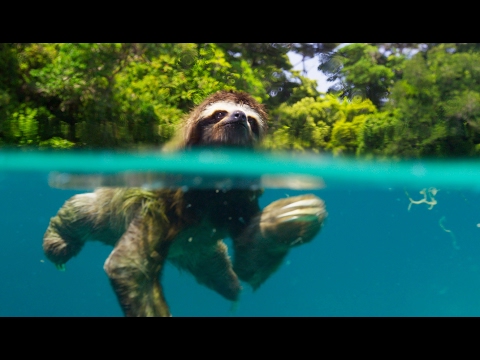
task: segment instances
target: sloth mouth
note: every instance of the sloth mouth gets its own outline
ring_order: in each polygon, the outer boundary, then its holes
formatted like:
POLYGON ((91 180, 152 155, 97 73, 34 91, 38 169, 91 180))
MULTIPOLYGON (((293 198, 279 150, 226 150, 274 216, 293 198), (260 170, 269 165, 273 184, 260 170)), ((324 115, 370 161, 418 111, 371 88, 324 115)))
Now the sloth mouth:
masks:
POLYGON ((234 119, 230 120, 230 119, 221 123, 222 126, 231 127, 237 126, 241 126, 248 130, 248 126, 246 122, 242 120, 236 119, 234 119))
POLYGON ((251 143, 251 139, 249 135, 249 129, 243 125, 236 123, 238 124, 226 124, 222 126, 223 130, 216 136, 215 142, 220 145, 221 144, 227 146, 247 146, 251 143))
POLYGON ((224 132, 227 133, 232 136, 237 137, 244 137, 248 138, 250 135, 250 130, 249 126, 247 122, 239 119, 228 119, 220 124, 222 127, 224 132))
POLYGON ((222 125, 224 134, 230 139, 234 138, 232 139, 238 140, 242 139, 242 141, 247 140, 249 139, 250 135, 250 131, 247 124, 240 122, 233 122, 231 123, 227 123, 222 125))

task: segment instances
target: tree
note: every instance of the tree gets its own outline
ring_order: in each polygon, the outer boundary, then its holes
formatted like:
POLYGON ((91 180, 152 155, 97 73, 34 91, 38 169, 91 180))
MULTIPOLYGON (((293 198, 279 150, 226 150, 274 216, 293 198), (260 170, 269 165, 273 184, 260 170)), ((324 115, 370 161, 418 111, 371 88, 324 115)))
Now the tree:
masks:
POLYGON ((270 108, 275 108, 287 101, 301 82, 298 76, 298 72, 293 72, 292 67, 287 54, 292 51, 301 55, 304 60, 318 55, 334 49, 338 44, 322 43, 225 43, 217 45, 226 51, 227 60, 238 73, 245 75, 243 69, 239 66, 242 62, 246 63, 252 70, 254 76, 261 81, 261 86, 256 87, 267 95, 264 99, 264 103, 270 108))
POLYGON ((402 79, 396 82, 392 89, 390 98, 386 106, 386 113, 378 115, 377 119, 367 119, 363 134, 361 152, 403 157, 444 156, 467 156, 479 153, 480 108, 477 104, 480 99, 480 54, 470 48, 460 52, 455 44, 439 44, 430 47, 424 52, 419 52, 404 64, 402 79))
POLYGON ((388 50, 383 49, 383 51, 377 46, 361 43, 355 43, 343 47, 339 50, 327 53, 321 56, 321 63, 319 69, 328 75, 328 81, 337 82, 328 90, 340 97, 345 97, 352 98, 358 96, 365 98, 370 99, 377 108, 381 108, 390 94, 390 90, 396 80, 401 79, 401 65, 405 60, 405 55, 401 52, 395 51, 395 47, 391 46, 388 50))
POLYGON ((5 77, 0 77, 0 139, 2 144, 65 147, 75 146, 119 148, 123 147, 159 145, 168 140, 182 116, 209 94, 221 89, 238 89, 248 91, 262 102, 268 98, 259 74, 246 61, 241 60, 232 65, 228 62, 225 51, 214 44, 68 44, 4 44, 0 49, 0 66, 5 77))
POLYGON ((317 152, 324 151, 332 151, 336 154, 345 153, 354 153, 358 144, 358 137, 365 115, 376 112, 376 108, 370 101, 357 98, 351 101, 346 98, 342 100, 330 94, 320 94, 316 89, 316 82, 311 80, 300 77, 303 83, 297 88, 292 100, 299 100, 281 104, 271 115, 272 133, 266 138, 265 147, 272 149, 312 150, 317 152))

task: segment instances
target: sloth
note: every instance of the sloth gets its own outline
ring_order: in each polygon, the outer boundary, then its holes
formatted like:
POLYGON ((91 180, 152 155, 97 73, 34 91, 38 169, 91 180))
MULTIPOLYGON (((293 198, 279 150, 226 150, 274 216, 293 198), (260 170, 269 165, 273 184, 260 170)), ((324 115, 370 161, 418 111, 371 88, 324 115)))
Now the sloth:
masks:
MULTIPOLYGON (((43 248, 47 258, 60 270, 64 270, 66 262, 80 252, 86 241, 96 240, 114 247, 103 267, 125 316, 171 316, 160 282, 162 271, 167 260, 175 266, 192 274, 196 280, 231 301, 237 301, 242 288, 241 281, 247 283, 255 290, 276 271, 291 248, 310 242, 320 232, 327 214, 324 202, 316 196, 309 194, 278 199, 261 210, 257 201, 263 189, 171 189, 116 188, 102 187, 90 193, 78 194, 67 200, 50 222, 43 239, 43 248), (233 257, 231 261, 224 239, 232 239, 233 257)), ((267 131, 267 114, 263 106, 247 93, 232 91, 220 91, 209 96, 188 115, 181 132, 179 148, 190 149, 205 146, 217 148, 227 147, 256 148, 267 131)))

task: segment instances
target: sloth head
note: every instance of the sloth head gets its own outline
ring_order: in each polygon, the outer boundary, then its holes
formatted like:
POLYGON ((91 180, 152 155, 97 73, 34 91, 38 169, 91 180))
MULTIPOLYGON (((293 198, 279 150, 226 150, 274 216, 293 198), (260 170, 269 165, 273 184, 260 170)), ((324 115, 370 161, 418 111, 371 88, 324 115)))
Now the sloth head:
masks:
POLYGON ((263 137, 267 129, 267 115, 263 106, 247 93, 230 91, 220 91, 209 96, 191 112, 185 124, 183 141, 186 148, 198 146, 221 146, 250 148, 255 146, 263 137))

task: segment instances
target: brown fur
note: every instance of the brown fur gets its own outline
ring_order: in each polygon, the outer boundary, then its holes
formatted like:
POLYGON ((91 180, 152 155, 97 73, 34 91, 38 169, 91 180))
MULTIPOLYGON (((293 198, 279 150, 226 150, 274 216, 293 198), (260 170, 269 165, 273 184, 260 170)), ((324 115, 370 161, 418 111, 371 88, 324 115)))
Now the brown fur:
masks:
MULTIPOLYGON (((305 195, 277 200, 262 210, 257 206, 261 190, 233 190, 223 191, 219 189, 161 190, 145 190, 137 188, 101 188, 92 193, 76 195, 67 201, 52 219, 44 236, 43 248, 48 258, 61 270, 71 257, 77 255, 86 241, 96 240, 115 247, 103 266, 126 316, 170 316, 159 280, 166 260, 193 274, 198 282, 214 290, 229 300, 236 301, 241 290, 241 279, 256 289, 276 270, 291 247, 311 241, 321 228, 326 213, 323 201, 312 195, 305 195), (234 260, 232 265, 223 239, 230 236, 233 240, 234 260)), ((267 127, 266 122, 267 116, 264 108, 246 93, 222 91, 212 95, 192 111, 185 123, 181 148, 196 146, 232 146, 253 147, 260 141, 267 127), (228 105, 225 109, 219 108, 210 114, 207 110, 223 102, 228 105)))
MULTIPOLYGON (((253 97, 246 93, 242 92, 224 91, 220 91, 209 96, 199 105, 193 109, 186 120, 182 131, 180 132, 183 136, 179 140, 178 148, 184 148, 202 145, 212 145, 213 141, 202 139, 201 134, 201 130, 203 130, 202 123, 207 123, 209 119, 201 116, 202 112, 210 105, 223 101, 231 102, 235 104, 248 106, 259 114, 258 123, 259 136, 247 140, 252 140, 247 144, 242 144, 242 147, 250 147, 258 143, 266 132, 268 127, 267 124, 268 117, 263 105, 258 103, 253 97)), ((235 145, 230 142, 228 145, 235 145)))

